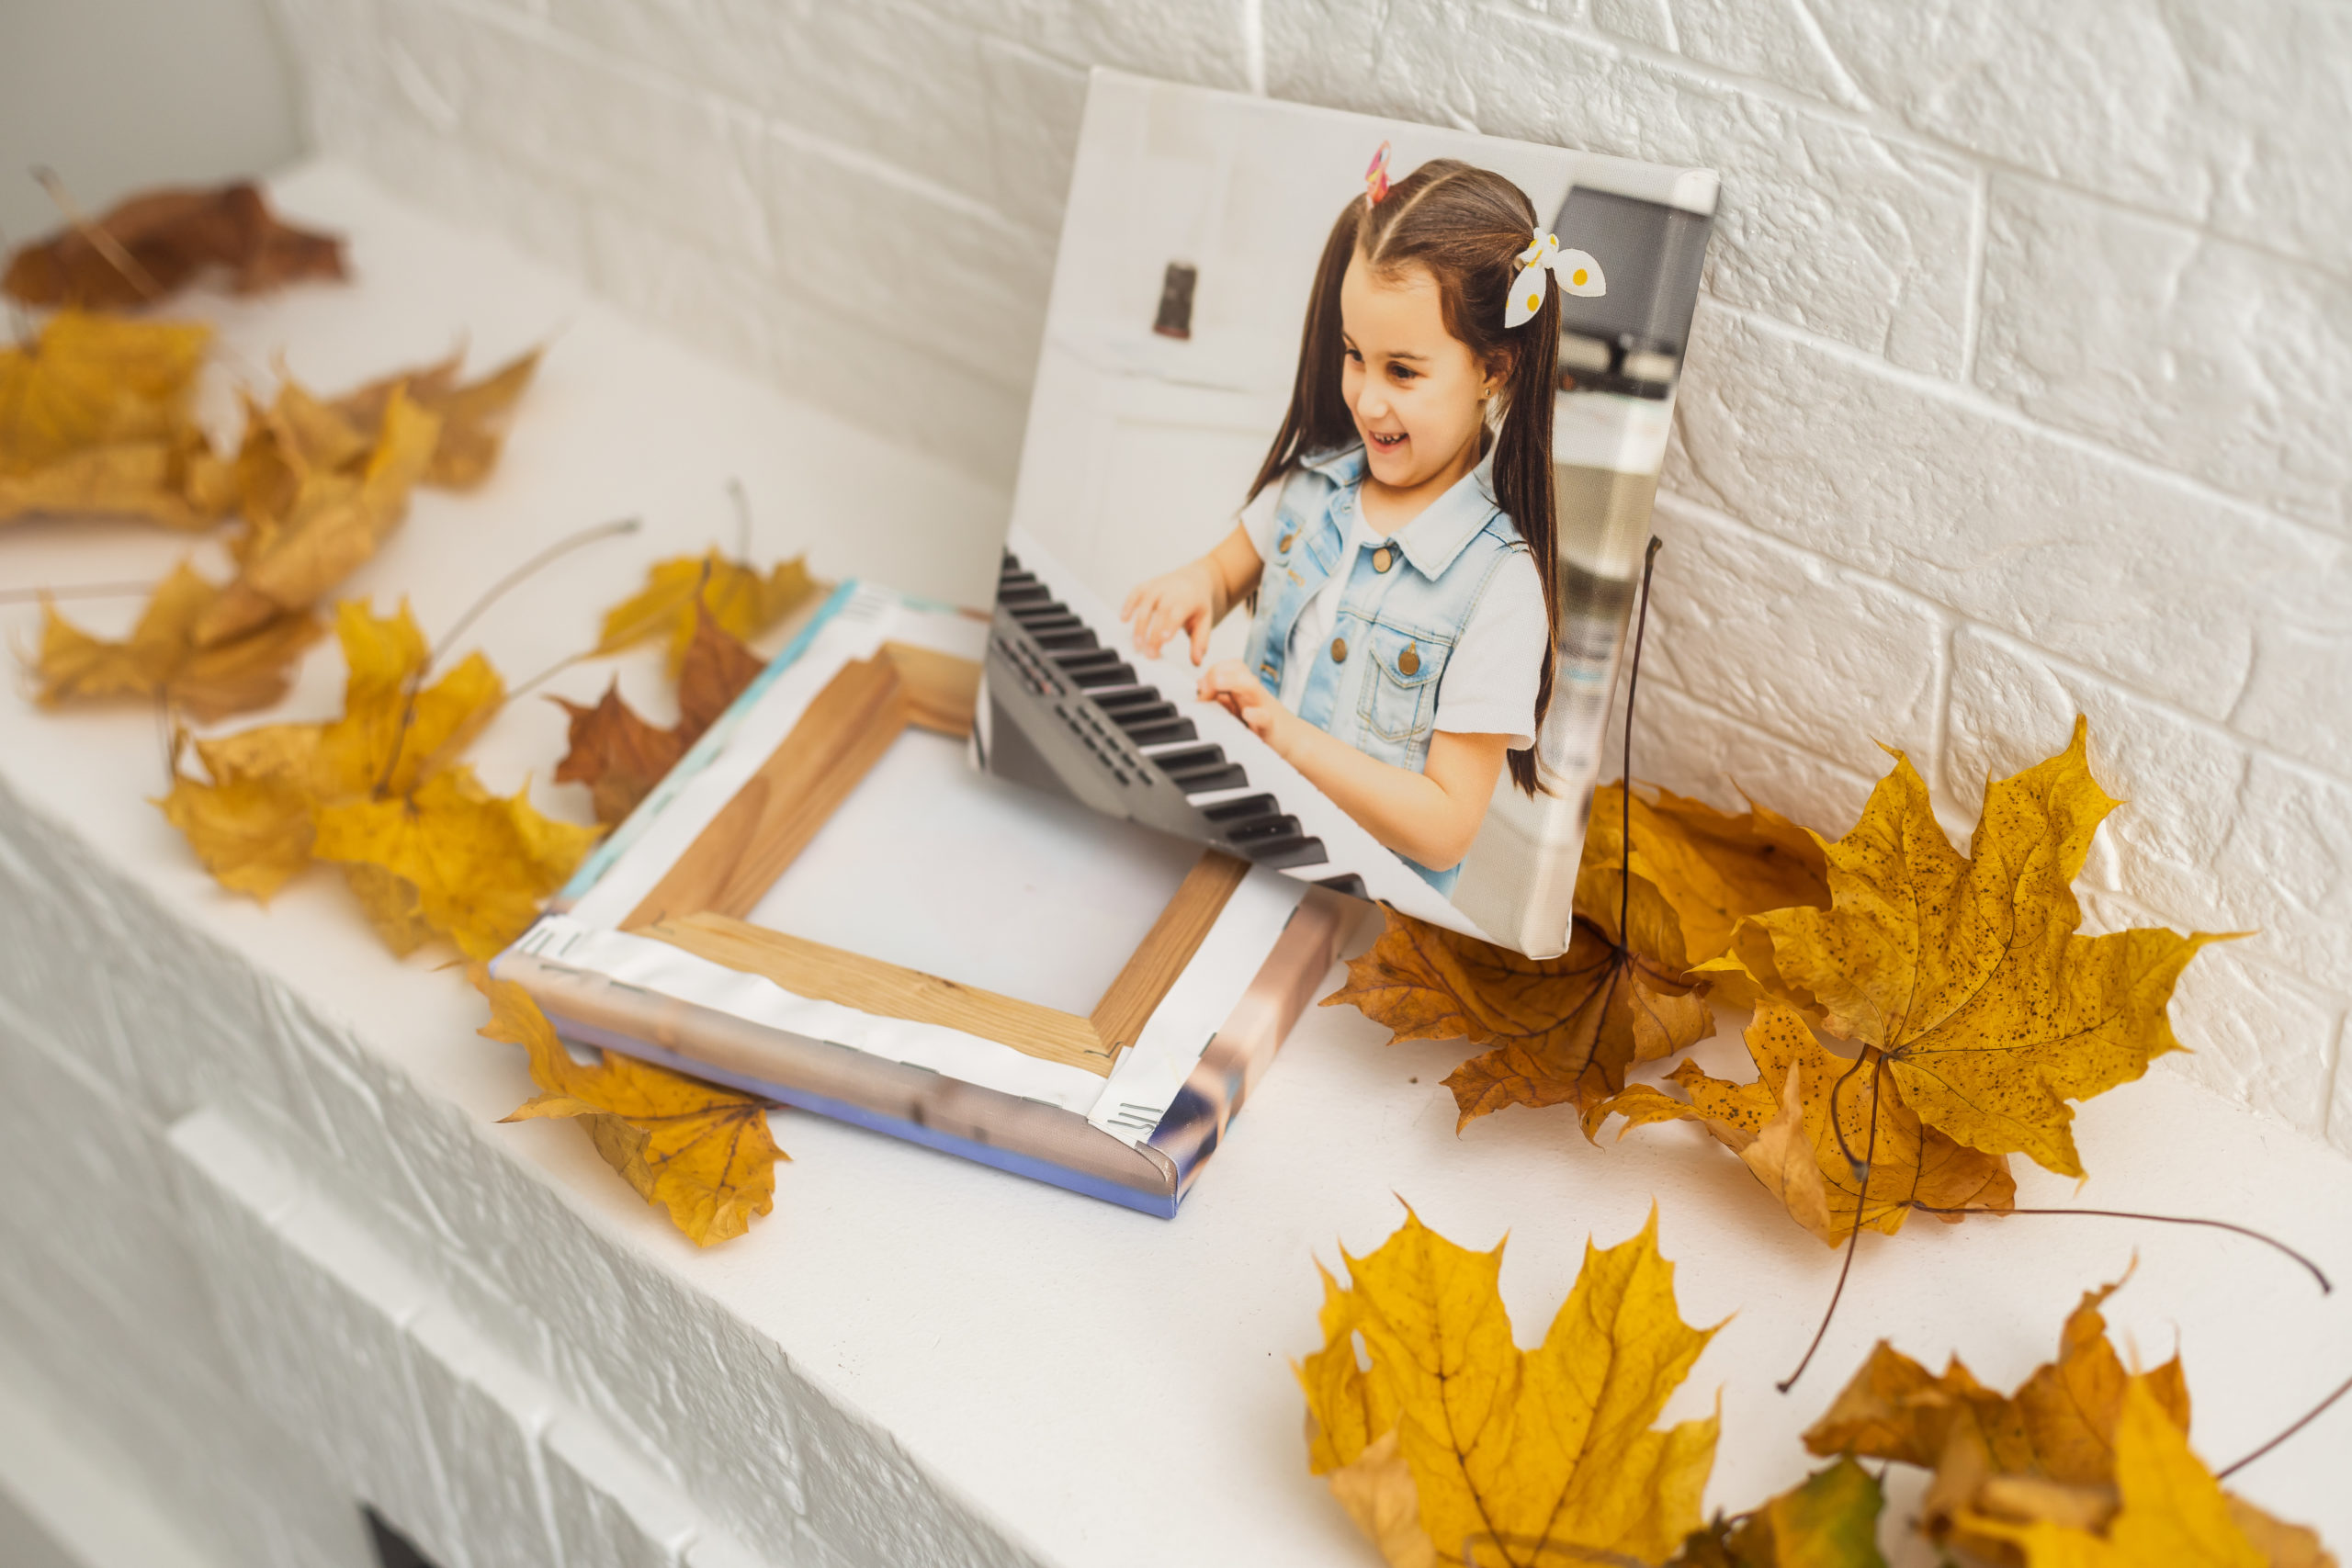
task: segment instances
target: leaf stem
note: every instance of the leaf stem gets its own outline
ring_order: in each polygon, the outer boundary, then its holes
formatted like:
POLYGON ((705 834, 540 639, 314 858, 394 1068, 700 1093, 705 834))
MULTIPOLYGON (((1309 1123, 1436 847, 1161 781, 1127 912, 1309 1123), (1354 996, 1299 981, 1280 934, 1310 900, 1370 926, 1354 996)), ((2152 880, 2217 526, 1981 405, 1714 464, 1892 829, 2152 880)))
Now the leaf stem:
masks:
POLYGON ((2226 1467, 2215 1472, 2215 1479, 2223 1479, 2272 1450, 2308 1425, 2352 1390, 2352 1378, 2347 1378, 2309 1411, 2270 1439, 2226 1467))
POLYGON ((503 576, 470 605, 435 647, 419 679, 432 668, 463 633, 503 595, 570 551, 614 536, 635 532, 641 525, 641 519, 632 516, 583 529, 557 541, 503 576))
POLYGON ((752 520, 747 491, 740 478, 729 476, 728 487, 737 517, 738 528, 738 558, 748 568, 751 564, 752 520))
POLYGON ((2258 1241, 2284 1254, 2312 1275, 2324 1293, 2332 1293, 2332 1285, 2326 1274, 2312 1260, 2290 1246, 2258 1231, 2230 1222, 2199 1217, 2169 1215, 2104 1209, 2056 1207, 2041 1208, 1981 1206, 1944 1208, 1910 1199, 1906 1206, 1923 1212, 1944 1215, 1988 1214, 1997 1216, 2014 1214, 2108 1217, 2205 1227, 2227 1231, 2258 1241))
POLYGON ((510 690, 503 701, 509 704, 530 692, 557 674, 594 657, 594 649, 567 656, 510 690))
POLYGON ((35 165, 31 171, 33 178, 40 184, 73 228, 84 237, 102 257, 151 302, 162 298, 166 291, 110 232, 84 214, 56 172, 44 165, 35 165))
POLYGON ((425 679, 454 641, 504 593, 570 551, 616 535, 633 532, 641 525, 639 518, 628 517, 580 530, 545 548, 499 580, 469 607, 409 679, 398 726, 372 795, 377 800, 384 797, 395 773, 425 679))
POLYGON ((1653 534, 1645 547, 1635 632, 1629 664, 1625 721, 1621 768, 1621 876, 1620 918, 1616 944, 1621 952, 1627 951, 1630 900, 1630 831, 1631 776, 1630 762, 1639 667, 1645 636, 1646 617, 1655 558, 1662 546, 1662 540, 1653 534))
POLYGON ((119 582, 71 585, 60 588, 10 589, 0 590, 0 604, 33 603, 45 599, 62 600, 136 597, 151 593, 157 585, 153 582, 119 582))
MULTIPOLYGON (((1786 1394, 1801 1378, 1822 1344, 1845 1289, 1858 1247, 1867 1205, 1869 1169, 1874 1160, 1880 1110, 1880 1088, 1883 1077, 1883 1064, 1871 1073, 1871 1103, 1866 1153, 1859 1180, 1854 1222, 1833 1294, 1816 1332, 1796 1369, 1785 1379, 1775 1385, 1778 1392, 1786 1394)), ((1833 1093, 1832 1121, 1835 1125, 1833 1093)))

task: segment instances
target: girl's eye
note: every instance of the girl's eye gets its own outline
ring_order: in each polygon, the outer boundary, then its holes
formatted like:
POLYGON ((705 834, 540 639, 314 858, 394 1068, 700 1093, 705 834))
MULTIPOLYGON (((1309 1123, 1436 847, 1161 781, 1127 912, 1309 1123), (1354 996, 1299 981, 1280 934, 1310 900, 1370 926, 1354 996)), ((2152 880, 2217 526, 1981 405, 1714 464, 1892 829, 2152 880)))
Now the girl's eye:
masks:
POLYGON ((1401 381, 1416 378, 1419 373, 1413 368, 1401 365, 1391 365, 1390 369, 1393 378, 1401 381))
POLYGON ((1360 351, 1351 345, 1343 349, 1344 357, 1351 362, 1361 364, 1363 359, 1360 351))

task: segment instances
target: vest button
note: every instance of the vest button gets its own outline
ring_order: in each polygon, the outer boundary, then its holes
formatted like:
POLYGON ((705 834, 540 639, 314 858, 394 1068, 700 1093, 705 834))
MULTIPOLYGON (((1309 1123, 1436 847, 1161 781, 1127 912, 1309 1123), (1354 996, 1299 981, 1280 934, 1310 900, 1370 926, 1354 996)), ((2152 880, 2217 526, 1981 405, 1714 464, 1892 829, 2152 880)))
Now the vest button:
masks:
POLYGON ((1375 551, 1372 558, 1376 572, 1385 573, 1389 570, 1393 563, 1393 554, 1389 547, 1384 547, 1375 551))
POLYGON ((1284 533, 1277 541, 1276 547, 1278 553, 1287 553, 1295 537, 1295 533, 1284 533))
POLYGON ((1343 662, 1347 656, 1348 650, 1346 642, 1343 637, 1335 637, 1330 646, 1330 653, 1334 662, 1343 662))
POLYGON ((1415 646, 1409 645, 1399 657, 1398 667, 1400 672, 1408 676, 1415 674, 1419 667, 1419 661, 1415 646))

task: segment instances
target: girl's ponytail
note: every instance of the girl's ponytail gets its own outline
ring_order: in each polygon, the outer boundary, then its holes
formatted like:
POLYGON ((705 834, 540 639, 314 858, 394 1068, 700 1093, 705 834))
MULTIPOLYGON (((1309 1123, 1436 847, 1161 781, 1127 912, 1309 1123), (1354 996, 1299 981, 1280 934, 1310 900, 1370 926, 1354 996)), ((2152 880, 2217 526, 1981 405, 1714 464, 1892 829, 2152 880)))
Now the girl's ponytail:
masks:
MULTIPOLYGON (((1497 503, 1511 519, 1529 547, 1542 584, 1549 630, 1537 690, 1534 724, 1538 737, 1553 694, 1556 660, 1554 640, 1560 619, 1557 526, 1552 447, 1560 289, 1549 287, 1539 312, 1512 332, 1521 337, 1502 398, 1501 422, 1493 450, 1492 477, 1497 503)), ((1508 753, 1507 761, 1514 784, 1529 795, 1538 792, 1536 752, 1533 747, 1508 753)))

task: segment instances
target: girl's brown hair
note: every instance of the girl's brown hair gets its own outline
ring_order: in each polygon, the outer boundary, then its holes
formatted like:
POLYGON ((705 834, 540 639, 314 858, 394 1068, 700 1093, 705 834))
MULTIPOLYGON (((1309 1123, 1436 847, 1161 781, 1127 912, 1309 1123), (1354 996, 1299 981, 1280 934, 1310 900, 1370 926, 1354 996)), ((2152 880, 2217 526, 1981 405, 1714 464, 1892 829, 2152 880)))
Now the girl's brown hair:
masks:
MULTIPOLYGON (((1504 368, 1499 430, 1494 439, 1492 474, 1496 500, 1531 549, 1551 625, 1557 624, 1558 594, 1551 442, 1559 291, 1547 286, 1540 311, 1516 329, 1503 326, 1508 290, 1537 220, 1533 209, 1520 188, 1501 175, 1451 159, 1427 162, 1392 187, 1376 206, 1360 195, 1345 208, 1333 225, 1316 274, 1289 410, 1250 492, 1252 497, 1284 477, 1307 456, 1352 445, 1360 438, 1342 390, 1341 283, 1351 260, 1360 254, 1374 276, 1390 280, 1416 266, 1426 268, 1438 284, 1443 323, 1483 366, 1504 368)), ((1537 789, 1534 753, 1532 749, 1508 754, 1512 782, 1530 795, 1537 789)), ((1555 655, 1546 641, 1534 716, 1538 733, 1553 693, 1555 655)))

